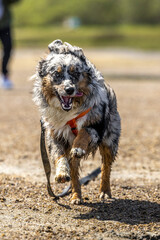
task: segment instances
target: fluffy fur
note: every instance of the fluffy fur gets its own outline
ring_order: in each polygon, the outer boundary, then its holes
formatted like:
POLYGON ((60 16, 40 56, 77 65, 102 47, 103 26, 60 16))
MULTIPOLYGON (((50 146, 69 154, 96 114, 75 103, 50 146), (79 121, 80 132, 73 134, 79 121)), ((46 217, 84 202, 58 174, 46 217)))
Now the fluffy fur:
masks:
POLYGON ((102 75, 88 59, 84 55, 83 50, 67 43, 63 44, 61 40, 56 40, 48 46, 50 52, 39 62, 35 76, 34 89, 34 102, 38 105, 45 128, 47 133, 47 137, 46 141, 50 158, 55 163, 56 171, 55 181, 63 183, 71 179, 72 187, 72 203, 79 204, 81 201, 81 188, 79 182, 79 171, 80 159, 84 157, 87 158, 90 153, 94 154, 99 147, 102 158, 102 168, 100 188, 100 197, 104 198, 106 193, 111 198, 110 179, 111 165, 115 158, 117 153, 120 134, 120 117, 117 108, 116 95, 110 86, 105 84, 102 75), (89 108, 89 112, 77 120, 78 135, 75 136, 67 122, 76 117, 89 108))

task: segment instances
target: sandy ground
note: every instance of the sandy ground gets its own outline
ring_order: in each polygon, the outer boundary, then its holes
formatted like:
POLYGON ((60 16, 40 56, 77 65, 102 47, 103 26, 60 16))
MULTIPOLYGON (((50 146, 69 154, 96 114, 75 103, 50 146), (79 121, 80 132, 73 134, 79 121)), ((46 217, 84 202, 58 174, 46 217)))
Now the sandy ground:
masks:
MULTIPOLYGON (((98 198, 100 176, 86 186, 82 186, 83 204, 78 206, 71 205, 69 201, 70 195, 55 202, 48 196, 46 188, 46 181, 40 156, 39 145, 40 126, 38 112, 31 99, 32 83, 26 80, 34 73, 36 63, 43 54, 43 50, 29 50, 17 50, 12 65, 12 76, 15 86, 14 90, 10 91, 0 90, 0 239, 107 239, 160 239, 160 126, 159 122, 160 106, 160 80, 160 54, 128 51, 100 50, 87 50, 87 55, 105 75, 107 81, 114 89, 117 95, 119 111, 122 119, 122 133, 118 157, 113 166, 111 178, 111 182, 113 199, 102 203, 98 198)), ((94 160, 90 158, 82 163, 81 176, 84 176, 100 165, 100 157, 98 152, 94 160)), ((65 185, 54 185, 56 192, 63 189, 65 185)))

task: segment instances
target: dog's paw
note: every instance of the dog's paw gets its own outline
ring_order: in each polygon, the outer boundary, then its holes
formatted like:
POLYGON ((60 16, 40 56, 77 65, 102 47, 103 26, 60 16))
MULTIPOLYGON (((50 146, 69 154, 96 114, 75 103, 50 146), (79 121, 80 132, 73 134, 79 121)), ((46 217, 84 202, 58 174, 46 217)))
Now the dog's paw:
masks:
POLYGON ((99 198, 101 199, 99 200, 104 200, 105 198, 105 193, 103 192, 101 192, 99 198))
POLYGON ((104 193, 106 192, 101 192, 99 197, 100 197, 101 200, 104 201, 107 194, 107 198, 111 199, 112 198, 111 193, 112 192, 108 192, 104 193))
POLYGON ((79 197, 77 193, 74 193, 71 199, 71 204, 80 205, 82 201, 80 197, 79 197))
POLYGON ((65 174, 59 174, 55 176, 55 181, 58 183, 63 183, 71 181, 70 180, 70 176, 69 175, 64 173, 65 174))
POLYGON ((63 157, 59 159, 56 162, 56 170, 55 181, 58 183, 64 183, 70 181, 70 169, 67 158, 63 157))
POLYGON ((85 150, 84 150, 80 148, 72 148, 71 151, 71 157, 75 157, 79 158, 83 157, 86 153, 85 150))

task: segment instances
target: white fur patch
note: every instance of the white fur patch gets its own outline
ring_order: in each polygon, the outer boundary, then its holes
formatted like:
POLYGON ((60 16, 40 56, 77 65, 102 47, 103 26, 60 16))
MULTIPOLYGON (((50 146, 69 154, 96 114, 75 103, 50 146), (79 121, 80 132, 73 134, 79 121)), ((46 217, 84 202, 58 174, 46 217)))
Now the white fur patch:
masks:
MULTIPOLYGON (((53 111, 52 108, 49 107, 45 114, 47 117, 47 121, 45 118, 45 126, 50 128, 54 129, 55 136, 59 137, 63 136, 64 139, 70 143, 71 146, 75 137, 75 136, 72 132, 70 126, 67 124, 66 123, 76 117, 78 114, 75 113, 75 111, 70 112, 72 113, 67 113, 62 110, 53 111)), ((77 120, 77 128, 79 132, 83 125, 86 120, 87 116, 86 115, 77 120)))
POLYGON ((74 136, 69 125, 66 125, 61 128, 57 130, 55 130, 55 135, 56 133, 57 137, 63 136, 63 138, 64 138, 67 143, 67 140, 70 144, 71 146, 75 137, 75 134, 74 136))
POLYGON ((67 158, 63 157, 59 159, 56 161, 56 173, 55 178, 58 178, 60 176, 70 176, 70 169, 67 158))
POLYGON ((85 154, 86 153, 85 150, 84 150, 80 148, 72 148, 71 151, 71 156, 80 158, 81 156, 82 158, 85 154))

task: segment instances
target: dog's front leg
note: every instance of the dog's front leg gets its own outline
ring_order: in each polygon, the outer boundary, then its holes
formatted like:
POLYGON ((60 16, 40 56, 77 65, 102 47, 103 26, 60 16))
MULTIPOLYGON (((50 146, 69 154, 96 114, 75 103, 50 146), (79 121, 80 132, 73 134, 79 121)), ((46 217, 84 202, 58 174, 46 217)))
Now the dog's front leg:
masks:
POLYGON ((88 148, 89 143, 91 142, 91 138, 89 134, 85 128, 82 128, 79 132, 73 143, 71 151, 71 157, 81 158, 81 157, 85 156, 86 152, 88 148))
POLYGON ((87 131, 84 128, 79 131, 79 132, 73 143, 71 151, 70 168, 71 173, 72 189, 72 195, 71 202, 74 204, 80 204, 81 200, 81 188, 79 180, 79 171, 80 159, 85 155, 89 144, 91 140, 91 138, 87 131))
POLYGON ((59 141, 52 136, 50 137, 49 135, 48 140, 48 147, 51 161, 55 164, 55 171, 56 169, 55 177, 55 181, 59 183, 64 183, 68 181, 70 181, 70 169, 68 161, 68 157, 66 149, 63 142, 62 144, 61 141, 59 141))
POLYGON ((79 172, 80 158, 72 157, 70 160, 70 172, 71 176, 72 190, 72 194, 71 203, 74 204, 80 204, 81 202, 81 188, 79 180, 79 172))
POLYGON ((68 162, 68 160, 65 154, 58 156, 55 160, 55 165, 56 169, 55 180, 57 183, 64 183, 70 181, 70 168, 68 162))

